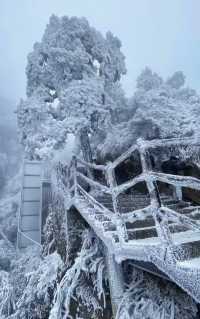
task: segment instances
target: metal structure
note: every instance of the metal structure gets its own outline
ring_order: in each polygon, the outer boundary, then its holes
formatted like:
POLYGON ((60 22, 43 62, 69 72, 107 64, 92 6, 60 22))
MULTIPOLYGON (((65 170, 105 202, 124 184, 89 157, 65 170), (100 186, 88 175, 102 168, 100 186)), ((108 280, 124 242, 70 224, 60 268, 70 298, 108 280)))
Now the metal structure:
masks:
MULTIPOLYGON (((58 165, 52 184, 54 190, 62 197, 67 211, 75 207, 87 223, 95 232, 105 245, 112 296, 115 312, 120 299, 123 293, 123 277, 120 264, 127 259, 134 261, 136 266, 162 277, 172 280, 189 294, 198 302, 200 302, 200 206, 182 199, 182 187, 200 191, 200 180, 194 177, 168 174, 154 171, 151 165, 150 151, 160 147, 174 147, 192 145, 197 145, 198 141, 187 139, 174 139, 146 141, 140 139, 130 149, 115 160, 104 165, 98 165, 85 161, 74 156, 70 166, 67 170, 63 170, 62 165, 58 165), (116 176, 116 168, 129 158, 134 152, 138 152, 142 172, 119 185, 116 176), (176 190, 172 196, 161 194, 158 189, 158 183, 166 183, 176 190), (131 194, 127 192, 141 182, 146 185, 147 195, 136 192, 131 194), (95 178, 98 174, 105 178, 95 178)), ((25 164, 22 194, 22 203, 19 221, 19 235, 18 239, 19 247, 23 247, 34 241, 41 243, 41 222, 43 194, 48 194, 45 201, 47 206, 50 197, 48 191, 43 192, 44 186, 41 165, 29 161, 25 164)))
POLYGON ((25 161, 23 167, 22 185, 21 194, 21 204, 19 217, 18 222, 18 248, 25 248, 30 245, 34 243, 40 245, 42 242, 42 229, 47 213, 48 205, 51 199, 51 194, 50 179, 45 170, 42 162, 36 161, 25 161))
MULTIPOLYGON (((186 187, 195 190, 200 190, 200 180, 194 177, 174 175, 153 171, 150 160, 149 151, 159 147, 172 147, 196 144, 196 141, 189 139, 172 139, 168 140, 162 140, 146 141, 140 140, 125 153, 114 161, 104 165, 97 165, 86 162, 76 157, 72 160, 67 189, 62 183, 62 174, 56 173, 59 187, 59 194, 63 193, 64 198, 68 192, 71 198, 66 207, 69 211, 72 206, 76 208, 82 216, 104 243, 108 251, 114 258, 107 258, 114 263, 108 268, 116 269, 115 263, 119 264, 123 261, 129 259, 141 262, 140 266, 148 271, 148 266, 151 272, 160 274, 173 281, 193 297, 196 301, 200 302, 200 207, 190 202, 184 202, 181 198, 181 189, 186 187), (142 171, 143 172, 118 186, 115 173, 116 168, 136 151, 139 152, 142 171), (177 189, 178 197, 170 197, 158 192, 157 182, 167 183, 177 189), (105 177, 105 184, 82 173, 80 169, 83 165, 92 171, 100 171, 105 177), (127 195, 127 191, 141 182, 145 183, 148 193, 146 197, 140 194, 127 195), (83 182, 90 186, 89 190, 81 186, 83 182), (147 203, 146 207, 140 208, 140 203, 147 203), (123 211, 124 205, 129 211, 123 211), (97 192, 90 192, 96 188, 97 192)), ((119 281, 113 289, 113 280, 111 280, 112 291, 119 291, 119 281)), ((111 279, 114 274, 110 273, 111 279)))

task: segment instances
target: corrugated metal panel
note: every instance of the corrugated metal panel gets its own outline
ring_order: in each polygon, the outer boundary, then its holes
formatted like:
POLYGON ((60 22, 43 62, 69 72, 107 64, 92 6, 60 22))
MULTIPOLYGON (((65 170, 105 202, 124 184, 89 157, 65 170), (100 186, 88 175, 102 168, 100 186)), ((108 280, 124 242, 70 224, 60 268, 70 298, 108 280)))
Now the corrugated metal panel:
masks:
POLYGON ((40 202, 41 190, 41 185, 40 187, 34 188, 31 187, 27 188, 24 187, 23 190, 23 200, 24 202, 29 201, 37 201, 39 200, 40 202))
POLYGON ((38 215, 39 217, 40 205, 40 201, 37 201, 33 202, 22 202, 22 206, 21 206, 23 213, 23 215, 38 215))
POLYGON ((39 244, 41 243, 41 218, 42 196, 42 162, 32 162, 24 162, 22 181, 21 202, 21 206, 18 227, 18 248, 24 248, 31 245, 35 242, 39 244))
POLYGON ((25 175, 24 178, 24 187, 40 187, 41 180, 41 176, 40 175, 36 176, 30 176, 25 175))
POLYGON ((21 229, 22 233, 24 231, 30 231, 34 230, 35 231, 39 230, 40 225, 39 222, 39 215, 35 215, 37 216, 22 216, 21 219, 21 229))
POLYGON ((41 176, 42 171, 42 167, 41 162, 35 162, 31 161, 33 162, 25 162, 24 165, 24 175, 30 175, 37 176, 37 175, 41 176))
POLYGON ((45 164, 45 170, 42 162, 30 161, 25 161, 24 165, 22 181, 21 202, 21 206, 19 219, 18 226, 18 248, 24 248, 34 243, 41 244, 42 231, 48 212, 48 208, 51 198, 51 190, 50 183, 47 179, 47 172, 46 174, 44 183, 44 171, 48 169, 45 164))

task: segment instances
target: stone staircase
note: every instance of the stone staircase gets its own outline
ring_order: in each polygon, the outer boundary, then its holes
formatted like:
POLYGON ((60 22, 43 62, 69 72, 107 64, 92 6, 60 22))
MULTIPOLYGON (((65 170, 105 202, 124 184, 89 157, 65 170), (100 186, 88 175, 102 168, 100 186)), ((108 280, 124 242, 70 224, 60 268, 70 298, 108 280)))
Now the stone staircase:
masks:
POLYGON ((177 139, 145 141, 140 139, 123 154, 113 161, 103 165, 86 162, 74 156, 71 166, 73 178, 72 186, 70 185, 71 200, 70 205, 75 207, 100 239, 104 242, 107 249, 117 263, 127 260, 134 260, 140 267, 156 274, 163 274, 190 294, 196 301, 200 303, 200 286, 199 282, 200 274, 200 207, 197 200, 193 203, 180 199, 184 194, 184 190, 188 188, 200 192, 200 180, 195 177, 184 175, 177 175, 155 171, 152 167, 150 157, 152 150, 161 147, 177 147, 177 145, 189 145, 194 142, 177 139), (117 183, 116 168, 132 156, 135 152, 139 152, 142 171, 139 175, 130 178, 119 185, 117 183), (157 183, 165 183, 175 190, 179 201, 169 195, 159 193, 157 183), (88 174, 83 174, 77 170, 78 165, 83 165, 89 171, 96 171, 103 175, 103 182, 95 177, 88 174), (139 183, 143 183, 146 187, 135 188, 139 183), (139 193, 138 189, 149 192, 147 194, 139 193), (110 194, 118 194, 117 201, 110 194), (154 219, 154 213, 157 214, 156 225, 154 219), (157 208, 156 213, 155 204, 157 208))
MULTIPOLYGON (((136 266, 162 277, 175 282, 192 296, 199 302, 200 287, 196 284, 199 277, 200 259, 200 232, 187 230, 183 226, 179 226, 171 223, 170 226, 174 242, 174 252, 176 259, 176 266, 166 259, 163 260, 163 255, 162 244, 160 240, 157 236, 153 219, 150 216, 143 220, 138 220, 134 223, 126 224, 128 235, 128 242, 120 242, 119 231, 117 228, 116 218, 113 212, 104 210, 99 207, 98 209, 82 196, 80 194, 74 202, 75 206, 90 226, 109 249, 116 257, 119 262, 128 259, 134 260, 137 264, 136 266)), ((195 208, 198 209, 198 206, 191 206, 191 203, 185 202, 178 202, 166 196, 161 197, 162 204, 170 208, 172 204, 173 207, 187 215, 192 213, 195 208)), ((101 201, 101 204, 111 208, 110 196, 103 196, 97 195, 96 200, 101 201)), ((132 211, 133 209, 131 197, 124 197, 121 201, 121 206, 122 203, 132 211)), ((138 200, 133 204, 138 207, 140 203, 148 202, 148 198, 146 198, 142 195, 138 195, 138 200)))
MULTIPOLYGON (((114 246, 120 242, 119 233, 115 216, 113 209, 112 199, 110 195, 106 194, 102 195, 95 196, 96 201, 108 209, 107 213, 102 209, 95 209, 95 207, 79 195, 77 202, 77 207, 87 222, 96 232, 103 241, 106 239, 108 241, 114 246)), ((173 222, 169 221, 169 228, 175 243, 175 252, 177 259, 181 262, 187 261, 200 256, 200 233, 188 230, 184 225, 179 225, 173 222)), ((128 236, 128 244, 139 242, 143 246, 149 245, 156 245, 160 243, 157 233, 155 223, 153 218, 150 214, 144 219, 138 220, 138 219, 133 222, 126 222, 125 224, 128 236)), ((162 205, 196 220, 200 219, 200 206, 194 206, 189 202, 175 200, 171 197, 163 195, 161 198, 162 205)), ((149 198, 142 194, 137 194, 133 195, 124 195, 120 197, 119 202, 120 211, 122 211, 122 218, 124 213, 130 212, 136 209, 148 206, 150 202, 149 198)))
POLYGON ((76 201, 75 199, 75 206, 81 214, 82 216, 87 222, 94 230, 102 240, 104 242, 106 241, 105 240, 109 242, 113 245, 119 243, 119 238, 116 225, 115 220, 113 217, 113 213, 111 212, 105 214, 105 211, 101 210, 102 209, 97 209, 91 204, 87 201, 81 196, 80 195, 76 201))
MULTIPOLYGON (((135 240, 148 238, 157 237, 157 233, 155 224, 154 220, 152 216, 148 216, 143 220, 137 220, 133 222, 126 222, 126 227, 128 235, 128 240, 135 240)), ((127 213, 137 209, 143 208, 149 205, 150 201, 149 197, 143 194, 136 194, 132 195, 126 195, 120 196, 118 202, 119 208, 123 218, 123 213, 127 213)), ((172 209, 178 212, 186 214, 188 216, 191 212, 194 207, 187 207, 192 204, 188 203, 190 202, 179 201, 165 195, 161 197, 162 205, 172 209)), ((102 222, 102 225, 105 231, 110 232, 108 231, 115 232, 116 230, 116 225, 110 220, 102 214, 98 213, 96 217, 97 220, 102 222)), ((100 195, 96 196, 96 200, 111 211, 113 211, 113 204, 111 196, 106 194, 107 195, 100 195)), ((185 226, 174 224, 176 223, 169 222, 170 226, 169 226, 171 233, 182 232, 188 230, 185 226)))

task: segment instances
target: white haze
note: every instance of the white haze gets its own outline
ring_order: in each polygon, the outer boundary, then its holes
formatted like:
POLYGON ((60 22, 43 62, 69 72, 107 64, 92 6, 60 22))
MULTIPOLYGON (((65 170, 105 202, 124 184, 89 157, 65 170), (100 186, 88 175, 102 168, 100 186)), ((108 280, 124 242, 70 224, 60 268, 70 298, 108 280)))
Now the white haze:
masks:
POLYGON ((147 65, 162 76, 167 77, 177 70, 182 70, 187 78, 187 83, 192 87, 198 90, 199 86, 199 58, 200 54, 199 37, 200 22, 199 18, 200 6, 200 2, 196 0, 170 0, 166 1, 154 0, 128 0, 124 1, 120 0, 103 0, 99 1, 89 0, 18 0, 0 0, 0 35, 1 39, 0 44, 1 57, 0 64, 0 96, 4 96, 16 100, 25 95, 25 86, 26 79, 25 75, 26 57, 31 50, 34 42, 40 40, 47 22, 51 14, 75 16, 85 16, 93 26, 103 33, 109 30, 118 36, 121 40, 123 45, 122 49, 126 57, 126 62, 128 73, 123 82, 125 88, 130 96, 135 88, 135 79, 143 68, 147 65))

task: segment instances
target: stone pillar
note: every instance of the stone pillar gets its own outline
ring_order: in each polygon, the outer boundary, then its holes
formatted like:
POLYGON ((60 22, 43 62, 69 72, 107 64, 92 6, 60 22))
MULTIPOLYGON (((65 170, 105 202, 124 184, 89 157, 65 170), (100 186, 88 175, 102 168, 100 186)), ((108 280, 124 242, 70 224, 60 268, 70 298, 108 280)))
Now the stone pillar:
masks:
POLYGON ((105 246, 105 251, 106 263, 109 281, 110 293, 112 306, 113 316, 115 319, 118 308, 119 305, 123 296, 124 290, 124 281, 122 268, 121 264, 118 264, 115 260, 114 256, 105 246))

